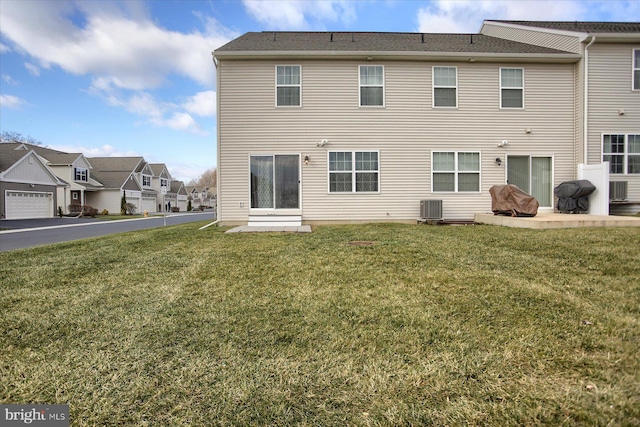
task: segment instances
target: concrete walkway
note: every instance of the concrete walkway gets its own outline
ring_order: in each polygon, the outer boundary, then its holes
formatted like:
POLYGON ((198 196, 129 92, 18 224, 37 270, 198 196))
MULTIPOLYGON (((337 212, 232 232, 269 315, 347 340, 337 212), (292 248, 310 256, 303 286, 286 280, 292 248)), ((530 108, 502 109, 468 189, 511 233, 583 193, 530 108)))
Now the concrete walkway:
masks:
POLYGON ((534 217, 515 217, 496 215, 492 213, 486 213, 484 214, 475 214, 474 221, 478 223, 520 228, 543 229, 572 228, 597 227, 640 227, 640 217, 624 216, 577 214, 565 214, 559 213, 539 214, 534 217))
POLYGON ((292 226, 248 226, 239 226, 226 231, 225 233, 248 233, 271 232, 280 232, 303 233, 309 233, 312 231, 310 225, 292 226))

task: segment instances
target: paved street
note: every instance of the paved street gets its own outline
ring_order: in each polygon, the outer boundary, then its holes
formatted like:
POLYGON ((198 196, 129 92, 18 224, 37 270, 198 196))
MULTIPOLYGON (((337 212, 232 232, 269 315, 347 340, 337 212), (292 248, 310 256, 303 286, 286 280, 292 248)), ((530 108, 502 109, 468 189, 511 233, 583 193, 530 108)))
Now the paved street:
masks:
MULTIPOLYGON (((89 218, 58 218, 23 220, 0 220, 0 252, 62 242, 70 241, 111 234, 160 227, 164 225, 165 220, 164 216, 152 216, 147 218, 139 218, 127 220, 118 220, 106 221, 89 218)), ((203 212, 173 213, 166 215, 166 226, 198 221, 215 220, 213 210, 203 212)))

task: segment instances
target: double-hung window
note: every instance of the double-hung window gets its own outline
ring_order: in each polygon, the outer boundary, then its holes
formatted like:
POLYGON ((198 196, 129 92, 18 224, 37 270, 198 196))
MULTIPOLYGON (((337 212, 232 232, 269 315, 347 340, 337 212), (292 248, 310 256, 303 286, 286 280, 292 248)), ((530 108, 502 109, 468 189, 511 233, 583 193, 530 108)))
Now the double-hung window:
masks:
POLYGON ((633 49, 633 62, 632 77, 633 81, 632 86, 633 90, 640 90, 640 49, 633 49))
POLYGON ((376 151, 367 151, 339 152, 329 152, 329 193, 370 193, 379 191, 379 153, 376 151))
POLYGON ((276 68, 276 106, 301 106, 301 66, 297 65, 278 65, 276 68))
POLYGON ((160 182, 161 187, 168 187, 168 180, 164 178, 162 178, 161 177, 160 182))
POLYGON ((432 192, 480 192, 480 152, 432 152, 432 192))
POLYGON ((372 66, 370 65, 361 65, 359 68, 359 80, 360 106, 384 106, 384 67, 379 65, 372 66))
POLYGON ((610 164, 610 174, 640 174, 640 134, 605 134, 603 137, 603 161, 608 161, 610 164))
POLYGON ((151 176, 147 175, 142 175, 142 179, 143 187, 150 187, 151 185, 151 176))
POLYGON ((74 180, 76 181, 87 182, 88 180, 88 173, 86 168, 81 168, 77 167, 79 168, 75 168, 74 175, 74 180))
POLYGON ((433 107, 449 107, 453 108, 457 107, 457 67, 439 67, 433 66, 433 107))
POLYGON ((524 109, 524 69, 520 68, 500 68, 500 108, 524 109))

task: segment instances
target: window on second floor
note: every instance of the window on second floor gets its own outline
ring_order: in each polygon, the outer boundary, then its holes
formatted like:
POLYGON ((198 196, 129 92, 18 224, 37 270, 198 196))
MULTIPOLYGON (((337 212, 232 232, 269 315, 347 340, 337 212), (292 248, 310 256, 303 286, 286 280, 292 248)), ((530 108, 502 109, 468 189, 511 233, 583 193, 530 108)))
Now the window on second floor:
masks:
POLYGON ((608 161, 610 164, 610 174, 640 174, 640 134, 605 134, 603 137, 603 161, 608 161))
POLYGON ((374 66, 366 65, 361 65, 359 68, 359 88, 360 106, 384 106, 384 67, 378 65, 374 66))
POLYGON ((633 52, 633 86, 633 90, 640 90, 640 49, 634 49, 633 52))
POLYGON ((301 106, 301 66, 297 65, 280 65, 276 67, 276 106, 301 106))
POLYGON ((355 152, 329 152, 329 193, 344 193, 379 192, 379 164, 377 151, 357 151, 355 152))
POLYGON ((151 185, 151 176, 147 175, 142 175, 142 181, 143 187, 150 187, 151 185))
POLYGON ((76 181, 87 182, 88 180, 88 172, 86 168, 81 168, 77 167, 74 171, 74 180, 76 181))
POLYGON ((480 152, 432 152, 432 192, 480 192, 480 152))
POLYGON ((161 187, 168 187, 168 180, 164 178, 162 178, 161 177, 160 182, 161 187))
POLYGON ((433 67, 433 107, 457 107, 457 67, 433 67))
POLYGON ((522 109, 524 108, 524 69, 520 68, 500 68, 500 108, 505 109, 505 108, 522 109))

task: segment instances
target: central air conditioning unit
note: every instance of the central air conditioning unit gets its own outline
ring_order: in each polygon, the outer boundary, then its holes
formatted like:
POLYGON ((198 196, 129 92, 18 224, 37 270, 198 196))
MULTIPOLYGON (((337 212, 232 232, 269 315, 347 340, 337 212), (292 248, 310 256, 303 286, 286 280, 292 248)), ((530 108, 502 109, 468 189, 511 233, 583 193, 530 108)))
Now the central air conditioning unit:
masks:
POLYGON ((627 201, 627 195, 628 181, 610 181, 609 186, 609 199, 612 201, 627 201))
POLYGON ((432 220, 441 220, 443 215, 443 210, 442 206, 443 202, 442 200, 420 200, 420 215, 421 219, 432 220))

